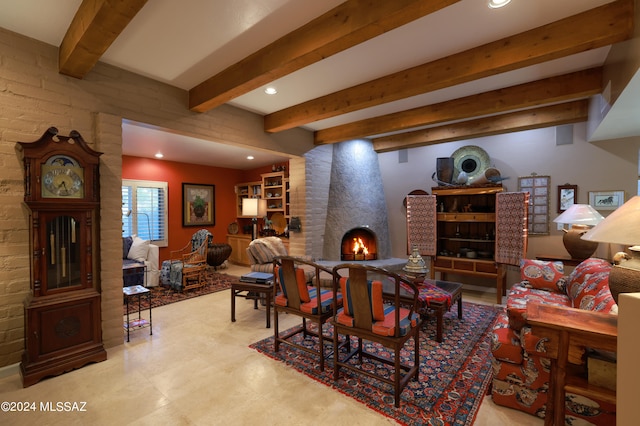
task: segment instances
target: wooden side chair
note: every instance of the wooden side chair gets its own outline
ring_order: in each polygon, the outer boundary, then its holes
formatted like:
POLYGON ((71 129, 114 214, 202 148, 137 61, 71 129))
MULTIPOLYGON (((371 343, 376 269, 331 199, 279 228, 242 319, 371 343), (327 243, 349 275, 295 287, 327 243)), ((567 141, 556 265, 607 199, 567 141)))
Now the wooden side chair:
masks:
POLYGON ((279 256, 274 259, 274 278, 275 282, 274 301, 274 348, 277 353, 281 344, 287 344, 312 354, 318 354, 320 361, 320 368, 323 372, 326 357, 324 345, 331 342, 332 337, 323 333, 323 325, 333 314, 333 306, 342 306, 342 295, 334 294, 330 288, 321 288, 321 280, 331 279, 333 274, 332 270, 305 259, 289 256, 279 256), (302 325, 281 336, 279 330, 279 316, 282 312, 299 316, 302 320, 302 325), (305 346, 296 343, 290 339, 301 332, 305 339, 310 336, 318 339, 318 351, 314 350, 311 346, 305 346), (313 284, 308 283, 308 273, 313 270, 313 284), (310 329, 307 320, 316 325, 316 330, 310 329))
POLYGON ((336 351, 334 365, 334 381, 338 380, 341 367, 392 385, 394 389, 395 408, 400 406, 400 394, 411 378, 419 379, 419 333, 422 323, 420 316, 416 311, 418 304, 418 290, 415 284, 385 269, 361 264, 340 264, 333 268, 334 277, 333 294, 343 293, 343 308, 335 307, 335 313, 331 323, 334 328, 334 345, 336 345, 340 334, 357 337, 357 344, 342 360, 340 351, 336 351), (376 373, 377 369, 368 369, 360 368, 364 357, 393 367, 393 371, 387 376, 376 373), (366 350, 363 345, 363 340, 377 343, 393 351, 393 358, 386 358, 366 350), (400 353, 410 338, 414 339, 413 363, 401 363, 400 353))

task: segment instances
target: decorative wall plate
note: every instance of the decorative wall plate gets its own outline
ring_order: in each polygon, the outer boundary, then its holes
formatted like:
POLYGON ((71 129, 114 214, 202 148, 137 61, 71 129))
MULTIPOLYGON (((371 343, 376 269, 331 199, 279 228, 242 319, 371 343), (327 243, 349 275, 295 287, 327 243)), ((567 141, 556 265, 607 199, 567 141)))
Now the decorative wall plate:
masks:
POLYGON ((236 222, 232 222, 234 223, 229 224, 227 229, 229 234, 233 234, 234 235, 238 233, 239 229, 238 223, 236 222))
POLYGON ((490 167, 490 158, 486 151, 479 147, 470 145, 470 146, 461 147, 450 156, 454 158, 455 175, 454 180, 460 172, 465 172, 470 181, 490 167))

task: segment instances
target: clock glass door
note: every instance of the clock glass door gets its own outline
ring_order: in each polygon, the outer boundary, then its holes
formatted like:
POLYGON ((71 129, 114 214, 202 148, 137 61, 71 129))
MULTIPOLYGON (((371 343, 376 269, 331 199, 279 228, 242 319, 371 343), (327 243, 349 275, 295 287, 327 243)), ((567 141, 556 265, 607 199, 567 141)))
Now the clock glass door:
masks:
POLYGON ((82 265, 80 253, 81 239, 79 223, 77 219, 71 216, 63 215, 58 215, 46 221, 46 240, 47 248, 45 251, 46 276, 47 290, 54 290, 68 288, 78 286, 82 286, 82 265))

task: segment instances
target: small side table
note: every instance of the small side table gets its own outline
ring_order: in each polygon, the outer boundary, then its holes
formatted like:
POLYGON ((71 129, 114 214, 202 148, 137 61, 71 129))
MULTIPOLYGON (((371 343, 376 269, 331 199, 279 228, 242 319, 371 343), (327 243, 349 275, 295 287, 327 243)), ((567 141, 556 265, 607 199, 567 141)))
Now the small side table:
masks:
POLYGON ((266 301, 266 328, 270 328, 270 308, 273 297, 273 291, 274 287, 273 282, 268 282, 264 284, 240 282, 241 281, 235 281, 231 283, 231 321, 235 323, 235 296, 243 297, 247 299, 254 299, 254 309, 258 309, 258 299, 260 299, 260 294, 264 294, 266 301), (240 294, 243 292, 247 292, 247 294, 240 294), (254 293, 257 295, 252 295, 254 293))
POLYGON ((130 342, 130 330, 135 329, 149 327, 150 329, 150 335, 152 335, 152 305, 151 301, 152 295, 150 290, 140 285, 123 287, 123 293, 126 304, 126 321, 124 324, 124 328, 127 332, 127 342, 130 342), (130 298, 137 296, 138 302, 138 317, 130 320, 129 305, 130 298), (149 319, 147 320, 141 317, 141 298, 143 294, 146 294, 148 298, 149 310, 149 319))

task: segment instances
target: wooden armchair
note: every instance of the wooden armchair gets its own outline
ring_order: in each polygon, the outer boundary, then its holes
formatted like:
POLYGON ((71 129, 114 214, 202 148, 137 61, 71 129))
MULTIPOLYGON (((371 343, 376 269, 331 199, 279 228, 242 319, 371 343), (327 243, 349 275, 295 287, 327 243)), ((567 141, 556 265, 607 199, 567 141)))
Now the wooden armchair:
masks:
POLYGON ((325 353, 324 344, 331 343, 331 336, 322 334, 323 325, 333 314, 334 306, 342 306, 342 295, 334 295, 330 289, 321 288, 321 273, 332 275, 331 270, 308 260, 289 256, 278 256, 273 260, 275 285, 274 298, 274 348, 277 353, 281 343, 287 344, 312 354, 317 354, 320 359, 320 370, 324 370, 325 353), (281 312, 296 315, 302 318, 302 325, 284 335, 280 335, 278 317, 281 312), (295 342, 290 338, 302 333, 305 339, 310 336, 318 339, 317 345, 302 345, 295 342), (307 284, 307 272, 313 270, 315 279, 313 285, 307 284), (316 330, 310 329, 307 324, 307 320, 316 324, 316 330), (317 347, 317 351, 313 348, 317 347))
POLYGON ((193 235, 191 241, 186 246, 179 250, 171 251, 170 256, 171 261, 170 282, 171 287, 177 290, 186 291, 193 288, 201 287, 205 285, 204 273, 207 265, 206 259, 208 246, 212 243, 213 236, 207 229, 201 229, 193 235))
POLYGON ((418 290, 414 283, 384 269, 362 264, 341 264, 334 267, 333 294, 343 293, 343 308, 335 307, 335 313, 331 322, 334 328, 334 345, 337 345, 340 334, 357 337, 357 346, 342 359, 339 350, 334 354, 334 380, 338 381, 340 369, 345 368, 381 381, 393 386, 395 408, 400 406, 400 394, 411 378, 419 379, 419 333, 422 323, 421 316, 415 312, 418 305, 418 290), (363 340, 377 343, 393 351, 393 357, 384 357, 366 350, 363 345, 363 340), (410 338, 414 338, 413 364, 401 364, 400 353, 410 338), (373 360, 379 367, 371 369, 362 368, 363 357, 373 360))

